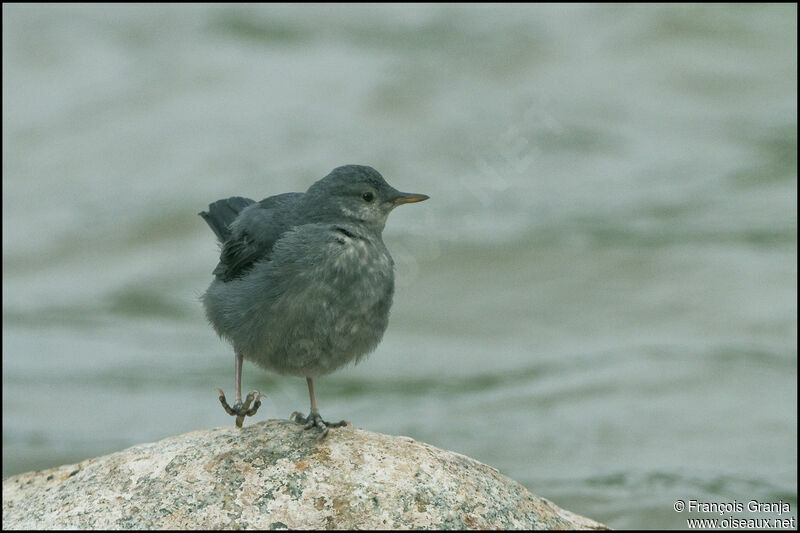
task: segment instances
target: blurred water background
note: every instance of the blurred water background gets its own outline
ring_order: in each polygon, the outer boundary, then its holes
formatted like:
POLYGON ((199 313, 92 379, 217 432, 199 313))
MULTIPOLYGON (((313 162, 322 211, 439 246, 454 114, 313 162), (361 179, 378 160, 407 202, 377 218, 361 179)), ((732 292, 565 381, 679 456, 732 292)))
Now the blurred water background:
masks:
MULTIPOLYGON (((675 499, 788 501, 797 512, 797 7, 787 6, 397 6, 389 7, 267 6, 3 6, 3 476, 55 466, 192 430, 233 424, 217 403, 216 386, 232 392, 233 352, 207 325, 199 301, 219 256, 214 236, 197 213, 212 201, 237 194, 257 199, 287 191, 301 191, 342 163, 370 164, 401 190, 428 193, 431 201, 394 211, 383 236, 396 261, 397 288, 390 326, 380 347, 364 362, 316 382, 323 415, 378 432, 401 434, 475 457, 566 508, 616 527, 685 527, 685 515, 672 511, 675 499)), ((269 394, 256 419, 282 418, 309 407, 304 379, 272 375, 245 362, 244 387, 269 394)))

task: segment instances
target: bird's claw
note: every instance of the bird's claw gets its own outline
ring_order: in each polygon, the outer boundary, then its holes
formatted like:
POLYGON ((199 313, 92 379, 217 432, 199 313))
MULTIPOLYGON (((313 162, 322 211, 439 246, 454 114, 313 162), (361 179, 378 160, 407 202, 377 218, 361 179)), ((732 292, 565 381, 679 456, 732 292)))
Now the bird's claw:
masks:
POLYGON ((257 391, 253 391, 248 394, 244 402, 240 400, 235 403, 233 407, 229 406, 222 390, 217 388, 219 395, 219 399, 225 411, 232 416, 236 416, 236 426, 241 428, 245 417, 255 415, 261 404, 261 399, 264 395, 257 391))
POLYGON ((321 439, 325 438, 328 434, 329 428, 342 427, 350 424, 348 421, 344 420, 334 423, 324 421, 318 411, 313 411, 306 417, 296 411, 290 415, 290 419, 298 423, 303 424, 303 428, 306 430, 316 427, 322 430, 322 432, 319 437, 321 439))

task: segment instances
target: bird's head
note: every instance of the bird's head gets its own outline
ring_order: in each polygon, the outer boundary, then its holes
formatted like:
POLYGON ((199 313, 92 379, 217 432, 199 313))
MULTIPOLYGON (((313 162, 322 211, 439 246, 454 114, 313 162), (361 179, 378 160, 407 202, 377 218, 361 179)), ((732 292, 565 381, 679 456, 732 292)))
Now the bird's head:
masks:
POLYGON ((407 203, 419 202, 428 199, 427 195, 400 192, 389 185, 373 167, 358 165, 344 165, 336 168, 323 178, 312 185, 306 193, 307 206, 314 210, 316 219, 323 221, 344 221, 364 225, 380 233, 383 229, 388 215, 394 207, 407 203))

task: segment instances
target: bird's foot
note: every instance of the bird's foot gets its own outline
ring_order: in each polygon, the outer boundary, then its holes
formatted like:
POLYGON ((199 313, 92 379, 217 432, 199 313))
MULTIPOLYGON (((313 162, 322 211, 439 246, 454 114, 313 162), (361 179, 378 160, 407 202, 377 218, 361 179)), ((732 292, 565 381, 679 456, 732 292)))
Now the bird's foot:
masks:
POLYGON ((306 418, 300 413, 295 411, 290 415, 290 419, 298 423, 303 424, 306 430, 316 427, 322 430, 322 432, 319 438, 321 439, 327 436, 329 428, 342 427, 350 424, 344 420, 334 423, 324 421, 318 411, 312 410, 306 418))
POLYGON ((245 417, 255 415, 261 404, 261 399, 264 395, 257 391, 253 391, 248 394, 244 402, 240 400, 235 403, 233 407, 229 406, 222 390, 218 388, 220 402, 227 413, 232 416, 236 416, 236 426, 241 428, 245 417))

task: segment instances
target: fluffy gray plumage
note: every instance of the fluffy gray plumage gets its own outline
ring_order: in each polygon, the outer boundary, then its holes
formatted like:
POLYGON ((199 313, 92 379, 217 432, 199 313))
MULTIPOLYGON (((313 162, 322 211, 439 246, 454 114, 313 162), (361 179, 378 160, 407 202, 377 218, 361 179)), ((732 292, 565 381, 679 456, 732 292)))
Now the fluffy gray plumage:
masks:
POLYGON ((381 237, 388 214, 396 205, 423 200, 427 196, 402 193, 391 187, 376 170, 368 166, 346 165, 335 169, 303 193, 288 193, 270 197, 259 202, 239 197, 216 201, 202 215, 222 243, 220 261, 214 271, 215 278, 202 298, 208 320, 220 336, 230 341, 237 353, 269 370, 284 374, 313 377, 329 373, 351 361, 357 362, 376 347, 386 330, 394 289, 393 260, 381 237))

